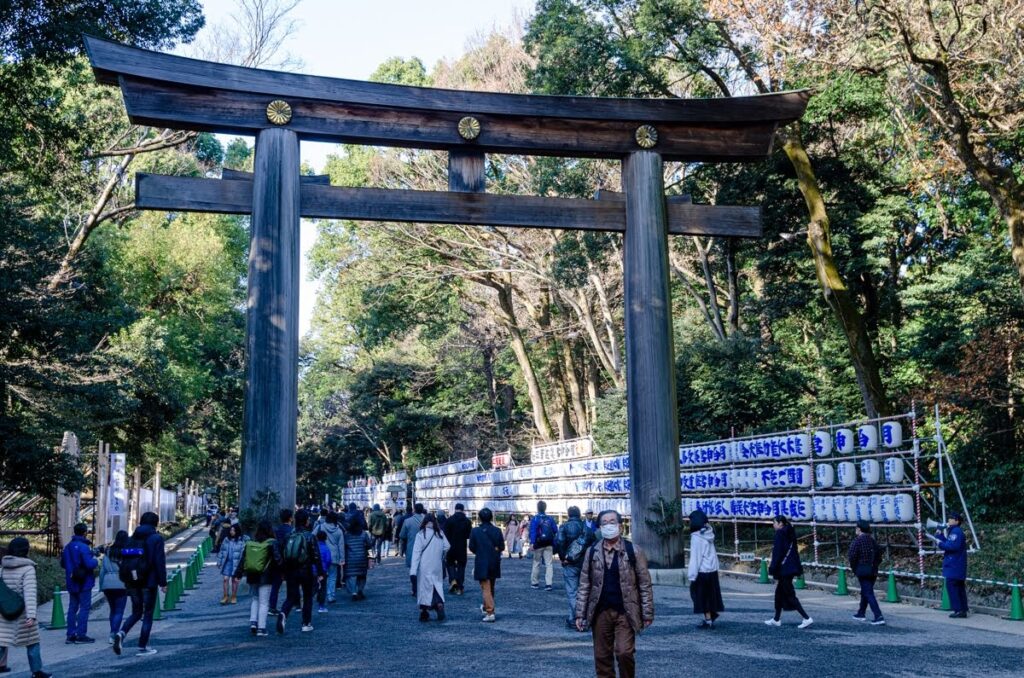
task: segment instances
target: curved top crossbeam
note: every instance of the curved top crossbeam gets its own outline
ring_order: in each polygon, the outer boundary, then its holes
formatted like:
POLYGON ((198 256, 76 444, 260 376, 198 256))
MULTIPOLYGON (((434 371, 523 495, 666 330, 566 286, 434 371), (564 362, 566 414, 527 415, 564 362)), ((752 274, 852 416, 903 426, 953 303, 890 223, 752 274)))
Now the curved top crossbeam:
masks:
POLYGON ((444 149, 471 149, 489 152, 614 158, 649 147, 669 159, 752 160, 768 154, 776 127, 801 117, 810 94, 800 91, 758 96, 709 99, 635 99, 472 92, 376 83, 239 67, 144 50, 86 36, 86 47, 98 82, 121 86, 130 119, 136 123, 225 133, 250 134, 278 125, 294 130, 301 138, 364 144, 444 149), (268 110, 271 103, 280 101, 288 105, 268 110))

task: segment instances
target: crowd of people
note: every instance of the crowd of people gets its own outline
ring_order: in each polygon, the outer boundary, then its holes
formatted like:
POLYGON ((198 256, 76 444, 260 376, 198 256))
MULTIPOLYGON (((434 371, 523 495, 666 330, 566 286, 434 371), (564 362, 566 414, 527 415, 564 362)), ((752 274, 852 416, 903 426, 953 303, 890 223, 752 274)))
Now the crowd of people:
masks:
MULTIPOLYGON (((406 510, 382 510, 381 506, 281 509, 276 526, 265 520, 258 523, 251 538, 244 531, 235 510, 211 516, 210 529, 222 582, 221 605, 237 604, 239 585, 245 579, 250 594, 249 629, 253 636, 266 637, 270 617, 278 634, 285 634, 292 611, 299 610, 302 632, 313 632, 313 609, 325 614, 343 589, 355 604, 365 599, 368 571, 387 557, 403 558, 421 622, 445 621, 445 594, 464 595, 469 553, 475 556, 471 577, 480 585, 482 623, 497 621, 496 586, 503 558, 531 554, 530 588, 553 591, 554 558, 560 561, 567 607, 566 628, 592 634, 595 669, 598 676, 635 675, 635 637, 654 622, 653 587, 645 553, 623 535, 623 518, 615 511, 592 512, 569 506, 566 520, 559 524, 541 500, 533 516, 511 516, 499 529, 489 508, 478 511, 476 526, 459 503, 450 516, 417 503, 406 510)), ((117 656, 123 654, 127 636, 141 621, 137 653, 143 657, 157 652, 149 643, 158 591, 167 587, 164 539, 157 530, 159 516, 148 511, 132 534, 120 530, 111 544, 95 549, 87 538, 88 525, 79 523, 61 555, 68 594, 66 644, 95 644, 88 631, 92 591, 97 581, 110 609, 108 642, 117 656), (123 617, 130 599, 131 615, 123 617)), ((25 646, 33 678, 45 678, 39 643, 35 562, 28 558, 29 542, 20 536, 10 542, 0 568, 0 579, 12 595, 0 595, 0 672, 6 672, 7 648, 25 646)), ((690 513, 688 575, 694 614, 699 615, 698 629, 713 630, 724 609, 714 531, 703 511, 690 513)), ((799 630, 815 623, 798 600, 794 580, 803 574, 795 529, 785 516, 774 517, 775 536, 768 571, 776 581, 773 616, 764 623, 779 628, 784 610, 800 615, 799 630)), ((854 619, 878 626, 886 624, 874 593, 882 553, 868 522, 860 520, 848 554, 849 568, 859 581, 861 597, 854 619)), ((955 619, 967 616, 966 587, 967 548, 958 513, 932 537, 944 554, 943 571, 955 619)))

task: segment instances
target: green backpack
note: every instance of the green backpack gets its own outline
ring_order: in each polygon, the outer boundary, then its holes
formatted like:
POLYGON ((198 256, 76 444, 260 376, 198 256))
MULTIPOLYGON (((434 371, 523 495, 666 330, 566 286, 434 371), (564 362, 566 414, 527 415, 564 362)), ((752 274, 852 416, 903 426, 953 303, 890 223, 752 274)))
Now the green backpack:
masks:
POLYGON ((286 563, 293 565, 302 566, 309 563, 309 556, 308 541, 305 533, 296 531, 292 533, 289 537, 285 547, 284 556, 286 563))
POLYGON ((255 576, 263 574, 267 569, 272 559, 272 551, 276 543, 276 539, 269 539, 262 542, 250 541, 246 543, 243 558, 243 569, 247 575, 251 575, 255 576))

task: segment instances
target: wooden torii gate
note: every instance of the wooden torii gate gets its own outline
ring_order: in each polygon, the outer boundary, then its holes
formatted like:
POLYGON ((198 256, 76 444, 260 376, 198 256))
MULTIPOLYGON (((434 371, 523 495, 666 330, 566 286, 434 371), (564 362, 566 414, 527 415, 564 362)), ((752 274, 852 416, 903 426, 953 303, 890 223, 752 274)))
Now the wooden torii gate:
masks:
POLYGON ((245 507, 260 489, 273 489, 287 506, 295 500, 300 217, 592 230, 624 232, 626 371, 633 539, 648 552, 653 567, 674 567, 682 563, 682 540, 666 543, 642 520, 659 498, 680 502, 677 420, 667 234, 756 237, 761 233, 760 208, 697 205, 664 199, 663 160, 719 162, 760 160, 770 152, 776 128, 801 117, 809 97, 805 91, 762 96, 689 100, 593 98, 470 92, 363 82, 236 67, 153 52, 87 37, 86 45, 98 82, 119 86, 132 123, 256 137, 254 174, 226 173, 222 180, 137 174, 137 208, 251 214, 241 504, 245 507), (443 150, 449 153, 449 192, 335 187, 318 178, 300 177, 300 139, 443 150), (621 159, 623 194, 602 200, 485 194, 484 161, 486 153, 621 159))

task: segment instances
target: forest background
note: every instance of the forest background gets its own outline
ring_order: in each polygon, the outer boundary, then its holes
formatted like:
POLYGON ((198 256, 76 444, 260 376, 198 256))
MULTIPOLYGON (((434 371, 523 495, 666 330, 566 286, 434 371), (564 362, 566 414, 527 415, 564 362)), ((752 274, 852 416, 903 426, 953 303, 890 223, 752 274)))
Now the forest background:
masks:
MULTIPOLYGON (((807 88, 814 94, 804 120, 780 130, 768 161, 746 165, 665 164, 667 190, 702 203, 762 206, 766 233, 760 241, 678 237, 670 243, 679 427, 684 443, 838 421, 940 406, 946 439, 975 514, 989 521, 1024 518, 1024 424, 1021 420, 1024 280, 1024 3, 1012 0, 790 1, 774 0, 541 0, 522 24, 480 36, 460 57, 427 67, 417 59, 390 58, 374 73, 373 80, 460 89, 613 96, 722 97, 807 88)), ((84 0, 73 5, 9 0, 0 4, 0 328, 0 469, 4 487, 46 493, 83 483, 80 467, 54 450, 64 430, 76 431, 86 446, 102 438, 136 465, 162 461, 167 484, 190 478, 227 489, 237 482, 240 441, 248 219, 240 217, 136 211, 132 203, 135 171, 204 176, 252 166, 252 141, 130 125, 116 89, 97 86, 82 53, 81 32, 159 50, 188 45, 195 56, 251 66, 295 68, 286 48, 297 0, 239 0, 236 20, 205 41, 194 41, 205 20, 198 0, 84 0)), ((625 450, 621 237, 609 234, 321 221, 310 263, 321 289, 311 329, 303 341, 300 393, 300 501, 334 492, 353 477, 508 449, 523 460, 533 443, 592 434, 601 454, 625 450)), ((486 169, 489 192, 584 197, 620 188, 617 162, 489 155, 486 169)), ((447 179, 444 153, 340 146, 320 168, 336 185, 444 189, 447 179)))

